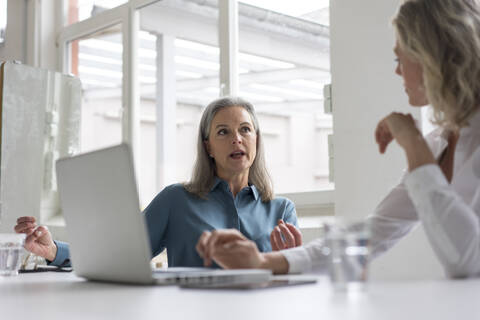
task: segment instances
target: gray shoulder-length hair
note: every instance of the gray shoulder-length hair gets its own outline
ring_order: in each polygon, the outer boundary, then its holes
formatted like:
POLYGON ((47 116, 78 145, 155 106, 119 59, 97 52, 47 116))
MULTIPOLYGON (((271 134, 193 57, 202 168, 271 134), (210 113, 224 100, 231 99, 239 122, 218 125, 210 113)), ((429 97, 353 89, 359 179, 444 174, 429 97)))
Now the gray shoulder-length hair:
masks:
POLYGON ((404 0, 393 22, 400 48, 420 63, 423 69, 423 78, 426 96, 434 111, 434 123, 445 127, 458 128, 468 126, 469 120, 479 108, 480 100, 480 8, 478 0, 404 0))
POLYGON ((215 161, 208 154, 205 144, 209 137, 212 121, 217 112, 224 108, 238 106, 244 108, 249 114, 252 120, 257 137, 256 144, 256 156, 249 171, 249 183, 254 184, 261 196, 263 202, 267 202, 273 199, 273 185, 269 174, 266 167, 262 137, 257 117, 252 104, 242 98, 236 97, 224 97, 211 102, 204 111, 200 122, 197 143, 197 154, 194 166, 191 180, 184 184, 185 190, 202 198, 206 198, 214 182, 216 174, 216 170, 215 161))

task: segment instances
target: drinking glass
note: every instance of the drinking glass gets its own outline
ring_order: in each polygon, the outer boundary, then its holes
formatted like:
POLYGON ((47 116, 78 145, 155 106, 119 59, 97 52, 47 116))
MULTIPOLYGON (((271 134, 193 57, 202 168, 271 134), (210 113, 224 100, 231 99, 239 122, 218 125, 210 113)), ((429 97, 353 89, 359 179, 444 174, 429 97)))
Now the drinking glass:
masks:
POLYGON ((23 246, 25 238, 25 234, 0 234, 0 276, 12 276, 17 275, 21 264, 21 258, 23 251, 23 246))
POLYGON ((337 219, 324 225, 325 233, 325 238, 324 253, 328 258, 328 267, 330 280, 335 289, 341 290, 358 288, 359 289, 364 289, 368 274, 369 250, 370 229, 369 224, 365 221, 352 221, 341 219, 337 219))

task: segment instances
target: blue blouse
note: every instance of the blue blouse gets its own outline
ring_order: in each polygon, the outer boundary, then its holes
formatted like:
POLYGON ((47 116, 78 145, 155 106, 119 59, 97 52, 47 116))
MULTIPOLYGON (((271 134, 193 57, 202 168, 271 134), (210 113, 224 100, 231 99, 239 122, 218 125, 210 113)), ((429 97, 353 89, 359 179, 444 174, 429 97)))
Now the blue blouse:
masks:
MULTIPOLYGON (((152 256, 156 256, 166 248, 170 267, 185 266, 192 267, 203 266, 203 261, 195 250, 195 246, 203 231, 217 229, 234 228, 256 243, 260 251, 265 252, 271 251, 270 234, 280 218, 298 227, 294 204, 286 198, 276 198, 268 202, 262 202, 260 194, 254 185, 245 187, 234 198, 228 184, 217 177, 205 200, 188 192, 181 183, 168 186, 155 197, 143 213, 145 217, 151 245, 152 256)), ((69 249, 67 244, 57 241, 57 256, 51 264, 58 265, 65 265, 69 256, 69 249)))

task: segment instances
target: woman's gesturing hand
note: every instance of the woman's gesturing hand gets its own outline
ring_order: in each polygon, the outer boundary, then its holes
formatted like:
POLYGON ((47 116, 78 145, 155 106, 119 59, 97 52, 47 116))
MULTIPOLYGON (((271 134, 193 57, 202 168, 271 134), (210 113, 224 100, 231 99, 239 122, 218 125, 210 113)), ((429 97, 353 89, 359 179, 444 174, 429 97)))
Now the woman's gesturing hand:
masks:
POLYGON ((225 230, 215 230, 211 232, 207 231, 203 232, 197 243, 196 249, 199 254, 204 260, 204 266, 211 266, 213 260, 223 268, 229 269, 234 268, 260 268, 263 262, 263 258, 256 245, 254 242, 247 239, 237 229, 229 229, 225 230))
POLYGON ((270 240, 273 251, 283 250, 284 249, 296 247, 302 245, 302 235, 300 231, 292 224, 286 223, 282 220, 279 220, 277 226, 273 230, 270 235, 270 240))
POLYGON ((27 250, 50 261, 54 260, 56 256, 57 248, 54 242, 48 229, 44 226, 37 226, 35 217, 31 217, 25 216, 17 219, 17 223, 14 229, 16 233, 25 233, 27 237, 26 237, 24 246, 26 250, 27 250))
POLYGON ((411 115, 412 114, 405 114, 393 112, 379 122, 375 131, 375 138, 378 145, 380 153, 384 153, 389 143, 395 139, 399 145, 405 149, 416 143, 419 139, 423 139, 421 133, 415 125, 415 121, 411 115))
POLYGON ((395 139, 400 146, 405 150, 409 167, 409 171, 411 171, 418 167, 426 164, 435 163, 435 160, 433 155, 421 133, 415 125, 415 121, 411 115, 393 112, 379 122, 375 131, 375 138, 378 145, 380 153, 384 153, 389 143, 395 139))

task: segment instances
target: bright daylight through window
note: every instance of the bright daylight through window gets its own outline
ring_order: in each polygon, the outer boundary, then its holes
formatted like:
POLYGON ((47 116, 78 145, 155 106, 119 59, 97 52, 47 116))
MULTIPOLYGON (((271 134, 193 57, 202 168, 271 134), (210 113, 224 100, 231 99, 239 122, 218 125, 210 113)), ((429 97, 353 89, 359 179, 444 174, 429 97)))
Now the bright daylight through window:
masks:
POLYGON ((7 21, 7 0, 0 0, 0 44, 4 42, 5 40, 6 29, 7 21))
MULTIPOLYGON (((328 0, 278 1, 245 0, 238 3, 239 17, 239 95, 252 102, 257 110, 263 132, 268 166, 274 182, 276 194, 330 189, 334 186, 329 181, 328 135, 332 133, 332 119, 323 110, 323 86, 330 82, 328 0)), ((140 33, 138 37, 138 73, 140 100, 140 163, 138 175, 142 206, 146 205, 166 184, 189 180, 196 150, 196 138, 200 116, 207 103, 219 97, 219 89, 218 0, 162 0, 140 9, 140 33), (168 109, 162 111, 176 119, 173 126, 166 127, 157 121, 159 103, 168 109), (158 147, 173 163, 168 169, 159 165, 158 147), (167 146, 160 143, 159 138, 175 142, 167 146), (171 178, 161 180, 162 172, 171 178)), ((122 71, 122 30, 117 26, 76 42, 76 49, 71 51, 84 89, 84 110, 89 112, 83 119, 82 151, 121 141, 122 71)), ((70 8, 77 8, 77 21, 122 4, 126 1, 106 1, 69 0, 70 8)))

